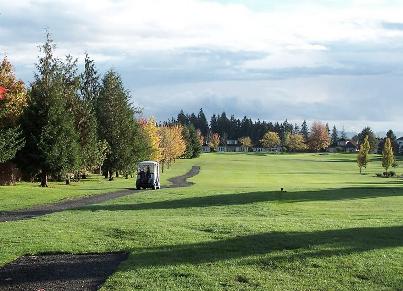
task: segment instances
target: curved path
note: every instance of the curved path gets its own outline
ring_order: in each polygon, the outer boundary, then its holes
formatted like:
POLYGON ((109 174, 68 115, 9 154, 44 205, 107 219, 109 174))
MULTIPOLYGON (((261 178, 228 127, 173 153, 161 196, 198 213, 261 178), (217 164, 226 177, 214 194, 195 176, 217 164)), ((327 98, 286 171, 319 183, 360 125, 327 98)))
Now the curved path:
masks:
MULTIPOLYGON (((76 199, 67 200, 51 204, 49 204, 34 206, 30 208, 21 210, 0 212, 0 222, 14 221, 26 219, 62 211, 79 208, 84 206, 101 203, 110 200, 129 195, 138 192, 131 189, 123 190, 122 191, 112 192, 89 196, 76 199)), ((194 184, 186 180, 200 173, 200 166, 193 166, 191 170, 184 175, 168 179, 173 184, 166 188, 188 187, 194 184)))

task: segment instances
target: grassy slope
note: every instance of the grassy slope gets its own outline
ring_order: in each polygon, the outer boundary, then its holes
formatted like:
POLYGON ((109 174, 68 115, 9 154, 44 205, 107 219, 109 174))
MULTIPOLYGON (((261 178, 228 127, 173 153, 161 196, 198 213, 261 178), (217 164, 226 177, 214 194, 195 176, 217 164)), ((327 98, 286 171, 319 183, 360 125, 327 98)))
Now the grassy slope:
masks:
MULTIPOLYGON (((29 183, 27 182, 19 183, 15 186, 0 186, 0 211, 13 210, 27 208, 31 206, 55 202, 65 199, 75 198, 84 196, 116 191, 129 188, 134 188, 135 183, 134 178, 125 179, 123 178, 115 178, 113 182, 109 181, 102 176, 98 175, 91 175, 88 179, 79 181, 78 183, 74 182, 66 186, 64 182, 49 182, 49 188, 41 188, 38 183, 29 183)), ((166 170, 166 173, 162 177, 162 185, 169 185, 167 178, 182 174, 190 168, 185 163, 183 166, 179 165, 166 170)))
POLYGON ((196 184, 190 188, 144 192, 80 210, 63 212, 26 221, 0 223, 0 265, 24 254, 34 254, 44 252, 73 252, 77 253, 125 250, 130 252, 129 258, 107 282, 104 289, 126 290, 141 288, 153 290, 222 289, 271 289, 398 290, 403 288, 403 180, 375 178, 374 173, 381 171, 378 161, 370 164, 368 175, 359 175, 352 155, 314 155, 310 154, 284 155, 208 154, 197 160, 180 160, 168 174, 183 174, 194 162, 202 166, 200 175, 192 179, 196 184), (278 192, 282 186, 287 192, 278 192))

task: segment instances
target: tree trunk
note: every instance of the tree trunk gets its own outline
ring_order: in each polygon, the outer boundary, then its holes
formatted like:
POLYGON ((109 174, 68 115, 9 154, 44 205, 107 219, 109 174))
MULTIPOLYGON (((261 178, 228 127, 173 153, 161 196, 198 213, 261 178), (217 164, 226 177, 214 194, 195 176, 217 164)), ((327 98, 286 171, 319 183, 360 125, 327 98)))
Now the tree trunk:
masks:
POLYGON ((117 170, 116 172, 116 176, 118 179, 119 175, 119 172, 117 170))
POLYGON ((113 171, 109 171, 109 181, 113 181, 113 171))
POLYGON ((66 178, 65 181, 66 185, 69 185, 70 183, 70 175, 68 174, 66 174, 66 178))
POLYGON ((41 178, 41 187, 48 187, 48 179, 46 171, 42 171, 41 178))

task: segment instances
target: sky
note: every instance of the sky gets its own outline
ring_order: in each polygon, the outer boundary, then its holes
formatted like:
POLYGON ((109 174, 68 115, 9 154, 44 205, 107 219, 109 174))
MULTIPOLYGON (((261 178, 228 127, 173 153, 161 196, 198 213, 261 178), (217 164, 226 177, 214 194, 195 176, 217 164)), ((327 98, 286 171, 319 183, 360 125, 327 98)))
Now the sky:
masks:
POLYGON ((298 122, 320 120, 348 131, 358 131, 368 124, 378 133, 391 128, 396 132, 403 132, 403 1, 357 0, 276 0, 168 0, 102 0, 94 1, 64 0, 20 0, 16 1, 0 0, 0 58, 6 54, 15 67, 17 75, 28 84, 33 78, 39 45, 44 42, 45 29, 49 30, 57 45, 56 54, 61 57, 69 53, 79 59, 81 65, 86 51, 95 60, 100 73, 112 68, 120 73, 126 86, 131 92, 135 104, 143 108, 145 116, 154 116, 160 121, 177 114, 181 108, 186 112, 197 112, 202 107, 208 116, 224 111, 241 118, 245 115, 255 119, 298 122))

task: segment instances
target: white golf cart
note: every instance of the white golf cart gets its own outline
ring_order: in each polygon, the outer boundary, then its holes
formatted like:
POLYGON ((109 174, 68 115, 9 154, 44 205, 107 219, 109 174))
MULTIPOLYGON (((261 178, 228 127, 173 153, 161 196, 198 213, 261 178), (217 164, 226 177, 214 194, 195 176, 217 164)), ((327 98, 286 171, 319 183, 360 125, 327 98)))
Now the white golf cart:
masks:
POLYGON ((136 183, 136 188, 137 190, 150 188, 156 190, 156 189, 160 189, 160 167, 158 162, 154 161, 143 161, 138 164, 138 169, 136 183))

